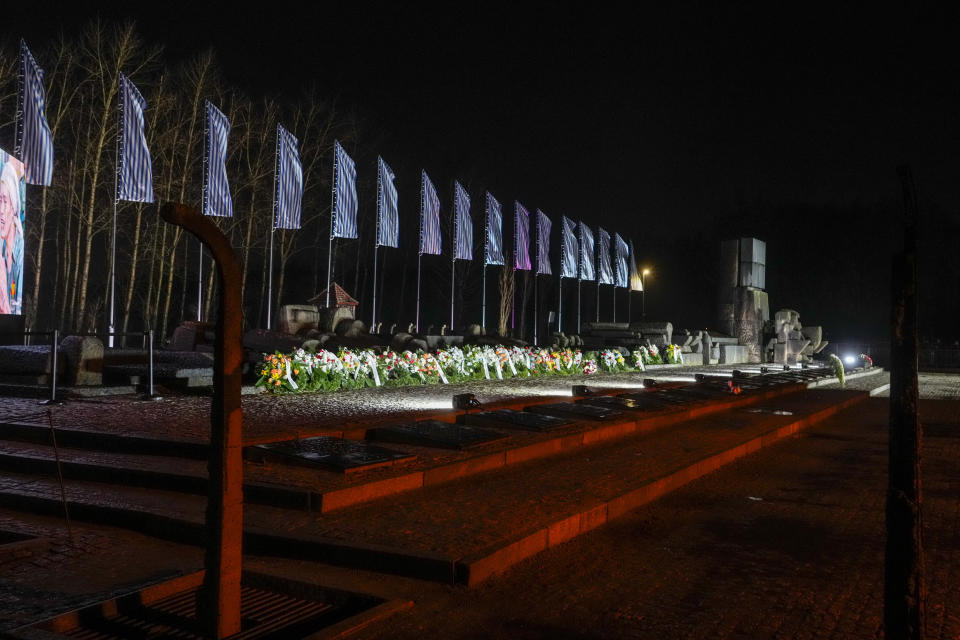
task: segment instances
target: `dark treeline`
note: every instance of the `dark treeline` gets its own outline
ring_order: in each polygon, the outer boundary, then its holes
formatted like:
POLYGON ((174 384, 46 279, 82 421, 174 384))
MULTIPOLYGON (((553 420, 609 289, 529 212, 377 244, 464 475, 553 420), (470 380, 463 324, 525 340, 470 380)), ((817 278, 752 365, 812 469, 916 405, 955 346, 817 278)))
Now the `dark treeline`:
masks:
MULTIPOLYGON (((236 217, 214 220, 230 239, 243 268, 246 327, 265 327, 268 289, 267 266, 271 232, 277 122, 297 136, 304 173, 302 229, 275 232, 272 309, 306 300, 326 287, 333 141, 338 139, 358 165, 359 239, 334 243, 334 280, 360 301, 359 316, 368 322, 374 285, 372 263, 376 213, 376 158, 378 150, 396 148, 388 135, 332 96, 307 88, 296 96, 252 97, 223 78, 214 52, 204 51, 188 59, 174 59, 140 37, 134 25, 93 22, 64 35, 28 44, 45 72, 47 115, 55 141, 55 175, 51 188, 28 186, 24 290, 24 310, 28 328, 105 332, 109 305, 109 249, 115 188, 118 72, 126 73, 147 99, 146 126, 157 202, 178 201, 200 208, 204 149, 204 99, 213 101, 231 121, 227 166, 236 217)), ((797 308, 804 323, 823 325, 830 336, 887 338, 889 255, 895 247, 899 204, 893 196, 879 205, 808 205, 759 202, 731 207, 718 204, 718 214, 708 221, 677 226, 671 216, 623 216, 623 228, 609 228, 635 240, 639 265, 653 267, 646 296, 647 317, 694 329, 716 323, 716 268, 721 238, 751 235, 768 242, 768 286, 772 311, 782 307, 797 308)), ((166 336, 182 320, 197 317, 198 286, 203 288, 203 318, 211 319, 216 283, 207 257, 201 286, 198 243, 157 218, 158 204, 119 203, 116 307, 117 331, 153 329, 166 336)), ((443 256, 423 256, 421 328, 450 324, 452 179, 459 179, 472 197, 475 260, 456 262, 455 327, 480 321, 485 175, 459 165, 426 167, 442 200, 443 256)), ((400 248, 379 250, 378 320, 405 327, 415 316, 422 148, 384 157, 396 173, 400 202, 400 248)), ((921 249, 921 328, 927 335, 950 336, 960 309, 956 215, 924 208, 921 249)), ((531 337, 534 281, 530 273, 488 267, 486 326, 531 337), (512 314, 508 303, 512 293, 518 304, 512 314)), ((0 146, 12 152, 17 84, 17 42, 0 42, 0 146)), ((504 245, 512 248, 513 200, 517 196, 533 214, 538 205, 521 194, 496 193, 503 207, 504 245)), ((557 308, 557 276, 539 278, 541 337, 548 312, 557 308)), ((563 281, 563 329, 576 329, 577 282, 563 281)), ((641 295, 616 291, 616 318, 640 319, 641 295)), ((560 214, 581 220, 584 211, 547 211, 554 223, 551 257, 558 273, 560 214)), ((596 284, 582 283, 582 320, 597 318, 596 284)), ((601 287, 599 319, 612 320, 614 291, 601 287)))
MULTIPOLYGON (((335 99, 307 89, 295 99, 252 98, 223 81, 214 53, 207 50, 187 60, 168 60, 162 49, 142 41, 134 25, 93 22, 71 35, 29 44, 45 72, 47 116, 55 141, 55 176, 51 188, 28 186, 24 307, 28 328, 58 327, 65 331, 104 331, 107 324, 109 297, 109 251, 115 189, 118 75, 122 71, 138 86, 147 101, 146 132, 152 157, 155 204, 119 203, 116 309, 117 331, 137 331, 153 327, 166 336, 181 319, 197 317, 199 248, 196 241, 158 219, 158 203, 177 200, 200 208, 205 136, 204 100, 214 102, 231 121, 227 166, 236 216, 215 220, 235 248, 243 270, 247 327, 265 326, 268 284, 266 274, 272 223, 276 130, 279 121, 298 138, 304 177, 302 229, 276 232, 274 239, 273 309, 286 302, 301 302, 326 287, 333 140, 338 139, 361 167, 376 166, 373 144, 357 145, 363 123, 354 111, 339 109, 335 99)), ((364 303, 372 297, 372 243, 375 221, 375 171, 360 171, 360 241, 339 241, 335 248, 335 279, 364 303)), ((403 223, 402 249, 380 251, 387 287, 382 317, 390 323, 412 318, 415 285, 406 275, 416 263, 416 220, 409 209, 403 223), (410 310, 398 304, 408 298, 410 310)), ((5 42, 0 50, 0 144, 12 151, 17 83, 17 43, 5 42)), ((217 284, 207 256, 202 284, 203 318, 210 318, 217 284)), ((449 277, 439 259, 425 259, 425 279, 430 290, 449 277)), ((462 283, 468 282, 470 265, 463 265, 462 283)), ((444 314, 437 312, 428 322, 440 322, 444 314)))

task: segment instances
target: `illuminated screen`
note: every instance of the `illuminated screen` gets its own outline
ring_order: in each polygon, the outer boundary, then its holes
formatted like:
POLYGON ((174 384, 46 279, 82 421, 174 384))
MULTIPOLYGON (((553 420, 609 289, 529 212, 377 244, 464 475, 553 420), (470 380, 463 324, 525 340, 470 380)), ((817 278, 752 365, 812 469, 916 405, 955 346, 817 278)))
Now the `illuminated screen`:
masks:
POLYGON ((20 315, 22 311, 22 295, 24 252, 24 238, 23 231, 25 212, 25 175, 23 163, 0 148, 0 284, 3 288, 0 292, 0 314, 11 314, 20 315))

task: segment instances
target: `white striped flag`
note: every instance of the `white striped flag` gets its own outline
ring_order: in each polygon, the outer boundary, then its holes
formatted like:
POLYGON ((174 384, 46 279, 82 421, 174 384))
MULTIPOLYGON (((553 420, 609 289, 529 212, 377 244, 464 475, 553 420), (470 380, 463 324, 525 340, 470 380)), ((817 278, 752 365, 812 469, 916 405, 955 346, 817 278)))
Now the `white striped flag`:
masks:
POLYGON ((206 149, 206 170, 204 176, 204 214, 209 216, 228 217, 234 216, 226 167, 228 137, 231 129, 231 125, 225 115, 214 105, 210 101, 206 101, 206 116, 207 126, 206 149))
POLYGON ((550 238, 552 226, 552 222, 543 212, 538 209, 537 212, 537 275, 552 275, 552 270, 549 256, 550 238))
POLYGON ((298 140, 278 123, 277 128, 278 137, 277 146, 276 188, 275 201, 275 228, 292 229, 300 229, 303 182, 302 167, 297 148, 298 140))
POLYGON ((594 239, 592 231, 582 221, 579 223, 580 239, 580 265, 579 280, 593 281, 595 278, 595 262, 594 239))
POLYGON ((440 216, 440 204, 437 191, 424 170, 422 172, 421 201, 421 215, 420 254, 439 255, 442 251, 442 243, 439 216, 440 216))
POLYGON ((472 260, 472 251, 473 235, 472 220, 470 216, 470 197, 457 180, 454 185, 455 197, 454 228, 454 252, 453 259, 472 260))
POLYGON ((530 224, 530 217, 528 212, 519 202, 515 201, 515 217, 514 242, 515 246, 514 255, 514 268, 518 270, 528 270, 532 269, 529 249, 530 236, 529 232, 530 224))
POLYGON ((398 219, 398 194, 394 183, 395 174, 382 158, 378 156, 378 210, 376 246, 398 247, 399 226, 398 219))
POLYGON ((17 127, 15 139, 15 154, 25 164, 25 180, 30 184, 49 186, 52 180, 54 151, 52 135, 45 114, 45 92, 43 84, 44 71, 38 66, 24 40, 20 40, 20 51, 21 61, 17 127))
POLYGON ((502 213, 500 203, 488 191, 486 194, 486 210, 487 226, 485 260, 485 265, 504 265, 505 261, 503 249, 502 228, 502 213))
POLYGON ((576 278, 578 274, 579 244, 576 235, 576 223, 562 215, 561 254, 561 277, 576 278))
POLYGON ((356 183, 356 167, 354 162, 339 143, 335 139, 334 152, 333 218, 331 229, 331 238, 358 238, 357 212, 358 206, 356 183))
POLYGON ((629 242, 630 268, 630 287, 631 291, 643 291, 643 285, 642 276, 639 271, 636 264, 634 246, 632 239, 629 242))
POLYGON ((613 270, 611 265, 610 244, 610 236, 608 232, 603 229, 598 227, 597 266, 598 284, 614 284, 613 270))
POLYGON ((144 129, 144 113, 146 102, 134 84, 120 72, 120 105, 122 130, 120 140, 120 166, 117 199, 140 202, 154 202, 152 181, 152 165, 144 129))
POLYGON ((615 287, 626 288, 629 286, 628 256, 629 254, 629 247, 622 237, 617 233, 615 233, 615 287))

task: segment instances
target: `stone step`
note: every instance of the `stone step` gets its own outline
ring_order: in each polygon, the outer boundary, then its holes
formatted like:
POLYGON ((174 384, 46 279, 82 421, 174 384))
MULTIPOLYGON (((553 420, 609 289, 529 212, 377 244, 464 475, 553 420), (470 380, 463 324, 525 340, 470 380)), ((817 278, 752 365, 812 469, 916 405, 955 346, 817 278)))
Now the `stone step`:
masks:
MULTIPOLYGON (((58 470, 67 481, 80 480, 130 487, 137 487, 200 495, 206 495, 208 484, 206 463, 200 460, 62 448, 55 449, 51 446, 0 440, 0 471, 57 477, 58 470)), ((247 464, 244 473, 244 497, 247 502, 310 511, 312 498, 316 500, 314 493, 307 487, 293 485, 287 486, 259 481, 257 465, 247 464)))
MULTIPOLYGON (((245 550, 250 553, 287 556, 447 582, 475 584, 519 561, 598 526, 741 457, 796 433, 868 397, 866 393, 811 390, 770 399, 750 408, 739 407, 678 423, 670 428, 641 433, 517 465, 494 473, 483 473, 320 516, 250 503, 244 508, 245 550)), ((195 544, 203 542, 204 496, 70 479, 64 488, 71 517, 135 530, 166 539, 195 544)), ((0 478, 0 505, 55 515, 62 514, 60 487, 55 478, 9 471, 0 478)))
MULTIPOLYGON (((209 448, 206 442, 175 440, 143 436, 102 432, 84 428, 55 426, 55 436, 58 446, 70 448, 100 451, 109 451, 136 454, 165 456, 203 460, 209 459, 209 448)), ((51 431, 49 426, 45 424, 10 421, 0 421, 0 437, 4 440, 52 445, 51 431)))
MULTIPOLYGON (((424 446, 393 444, 389 447, 414 458, 385 468, 375 468, 350 474, 331 472, 329 468, 294 466, 276 458, 268 460, 254 447, 246 446, 245 455, 250 461, 245 466, 247 493, 252 501, 328 513, 339 509, 405 492, 418 490, 496 469, 505 470, 516 464, 557 455, 600 442, 675 424, 691 418, 737 407, 745 407, 770 398, 799 391, 804 387, 798 384, 776 384, 788 380, 780 373, 761 378, 770 385, 751 390, 740 396, 718 396, 714 393, 697 393, 700 386, 707 390, 713 383, 691 386, 671 403, 646 403, 638 410, 627 412, 616 419, 598 423, 581 418, 562 428, 544 433, 510 431, 509 438, 468 451, 443 451, 424 446)), ((189 483, 196 492, 199 481, 166 477, 164 469, 176 469, 176 462, 152 463, 163 469, 147 471, 138 456, 166 456, 202 467, 208 451, 206 443, 94 432, 86 429, 57 427, 57 445, 71 449, 85 450, 87 462, 100 451, 109 451, 116 455, 135 456, 116 464, 120 468, 137 470, 143 485, 165 488, 177 488, 189 483)), ((0 425, 3 440, 51 445, 49 426, 36 424, 9 423, 0 425)), ((79 478, 109 480, 123 474, 88 470, 79 478)), ((646 391, 655 394, 675 395, 674 384, 646 391)), ((363 438, 365 431, 360 430, 349 437, 363 438)), ((600 389, 599 394, 613 391, 600 389)))

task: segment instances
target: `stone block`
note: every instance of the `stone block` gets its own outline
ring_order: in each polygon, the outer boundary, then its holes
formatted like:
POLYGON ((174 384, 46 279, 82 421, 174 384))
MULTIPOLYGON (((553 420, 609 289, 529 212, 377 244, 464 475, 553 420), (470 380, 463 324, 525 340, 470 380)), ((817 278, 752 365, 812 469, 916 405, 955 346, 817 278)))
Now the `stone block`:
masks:
POLYGON ((320 320, 320 315, 318 307, 314 305, 295 304, 282 306, 280 310, 280 330, 285 333, 297 335, 309 330, 319 328, 320 320))
POLYGON ((751 355, 750 348, 745 345, 741 345, 721 344, 719 351, 719 364, 736 364, 747 363, 751 361, 751 355))
POLYGON ((67 336, 61 343, 60 352, 65 361, 65 384, 76 386, 98 386, 102 384, 104 348, 102 342, 99 338, 91 336, 67 336))
POLYGON ((644 338, 652 338, 657 335, 662 336, 661 342, 665 345, 672 343, 673 326, 671 322, 636 322, 628 325, 631 331, 642 334, 644 338))
MULTIPOLYGON (((50 374, 50 345, 10 345, 0 347, 0 373, 25 376, 45 376, 50 374)), ((62 375, 65 369, 64 358, 58 358, 58 374, 62 375)))
POLYGON ((392 336, 390 344, 390 349, 394 351, 402 351, 407 349, 408 344, 412 338, 411 333, 401 332, 392 336))
POLYGON ((243 337, 243 344, 244 348, 262 353, 271 354, 277 351, 284 353, 289 353, 301 347, 302 342, 301 338, 283 333, 260 329, 254 329, 245 333, 243 337))
POLYGON ((195 351, 197 342, 197 336, 195 328, 182 325, 175 328, 169 344, 170 349, 176 351, 195 351))

